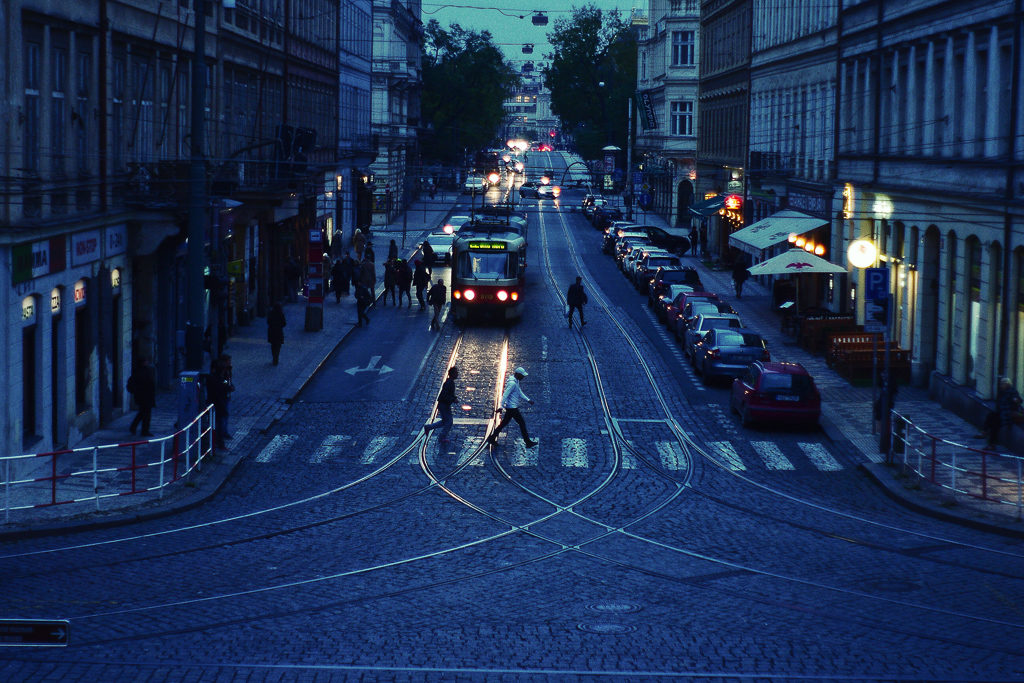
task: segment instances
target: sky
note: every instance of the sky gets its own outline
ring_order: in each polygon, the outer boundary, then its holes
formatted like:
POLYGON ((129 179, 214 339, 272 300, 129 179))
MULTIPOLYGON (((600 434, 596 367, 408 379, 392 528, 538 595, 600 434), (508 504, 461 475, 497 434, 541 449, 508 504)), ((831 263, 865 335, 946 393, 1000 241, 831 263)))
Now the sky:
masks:
POLYGON ((462 28, 490 32, 494 42, 502 48, 509 60, 516 62, 532 61, 536 64, 542 62, 551 49, 546 40, 546 35, 553 30, 555 19, 569 17, 573 7, 591 4, 603 10, 618 9, 626 18, 634 6, 646 11, 647 0, 596 0, 572 2, 568 0, 457 0, 460 4, 449 4, 434 0, 423 0, 421 18, 424 24, 435 18, 445 28, 457 22, 462 28), (546 26, 533 26, 532 17, 536 11, 541 11, 548 16, 549 21, 546 26), (522 54, 521 46, 529 42, 535 46, 533 54, 522 54))

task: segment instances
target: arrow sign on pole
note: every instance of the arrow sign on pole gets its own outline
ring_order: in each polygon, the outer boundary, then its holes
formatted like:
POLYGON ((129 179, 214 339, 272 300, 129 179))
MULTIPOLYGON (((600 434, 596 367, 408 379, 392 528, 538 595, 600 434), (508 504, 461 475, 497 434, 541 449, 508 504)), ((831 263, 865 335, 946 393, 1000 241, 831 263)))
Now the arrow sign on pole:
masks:
POLYGON ((385 365, 378 366, 382 356, 373 356, 366 367, 362 368, 358 367, 353 367, 344 371, 353 376, 361 372, 374 372, 380 374, 385 374, 393 371, 393 369, 385 365))
POLYGON ((69 641, 70 625, 68 620, 0 619, 0 646, 67 646, 69 641))

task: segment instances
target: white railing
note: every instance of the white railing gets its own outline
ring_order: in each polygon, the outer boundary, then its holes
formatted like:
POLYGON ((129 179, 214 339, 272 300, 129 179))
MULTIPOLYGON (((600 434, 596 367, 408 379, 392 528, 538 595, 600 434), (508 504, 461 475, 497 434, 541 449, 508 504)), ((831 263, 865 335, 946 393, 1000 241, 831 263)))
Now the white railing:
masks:
POLYGON ((1024 457, 973 447, 928 434, 899 412, 892 410, 891 431, 892 457, 897 462, 923 479, 948 491, 954 495, 962 495, 1015 508, 1017 520, 1021 519, 1024 512, 1024 457))
POLYGON ((49 452, 0 457, 0 472, 3 476, 2 495, 5 523, 11 521, 11 512, 38 510, 57 506, 93 504, 95 510, 101 510, 103 500, 134 494, 150 494, 154 497, 162 497, 165 489, 201 469, 202 463, 212 455, 214 439, 214 406, 209 406, 185 427, 167 436, 116 444, 109 444, 49 452))

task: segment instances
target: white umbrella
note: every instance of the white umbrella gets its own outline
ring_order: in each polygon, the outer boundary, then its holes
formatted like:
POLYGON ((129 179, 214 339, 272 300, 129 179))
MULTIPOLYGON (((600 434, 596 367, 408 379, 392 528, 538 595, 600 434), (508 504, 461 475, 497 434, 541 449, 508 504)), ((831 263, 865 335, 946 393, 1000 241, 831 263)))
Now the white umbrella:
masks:
MULTIPOLYGON (((776 275, 810 273, 844 273, 848 271, 843 267, 809 253, 801 248, 793 248, 785 252, 749 268, 748 270, 751 275, 776 275)), ((795 278, 796 288, 796 308, 799 313, 799 278, 795 278)))

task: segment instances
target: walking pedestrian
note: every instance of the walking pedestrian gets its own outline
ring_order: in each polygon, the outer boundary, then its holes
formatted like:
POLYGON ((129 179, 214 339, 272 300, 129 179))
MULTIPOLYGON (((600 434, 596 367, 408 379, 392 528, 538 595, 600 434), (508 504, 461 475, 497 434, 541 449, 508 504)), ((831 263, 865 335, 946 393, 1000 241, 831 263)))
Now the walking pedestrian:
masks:
POLYGON ((741 298, 742 287, 750 275, 748 270, 741 258, 737 258, 733 268, 732 278, 734 282, 734 286, 737 298, 741 298))
POLYGON ((225 388, 226 394, 222 403, 222 407, 217 413, 217 423, 221 426, 217 427, 221 439, 232 439, 228 423, 230 412, 230 402, 231 394, 235 389, 233 382, 233 372, 232 359, 229 354, 222 354, 219 358, 219 363, 218 370, 220 379, 223 383, 225 388))
POLYGON ((374 262, 365 260, 359 266, 360 275, 359 280, 364 286, 372 292, 374 291, 376 282, 376 271, 374 262))
POLYGON ((568 306, 568 325, 570 329, 572 328, 573 316, 573 312, 578 310, 581 327, 585 325, 583 310, 583 306, 588 302, 588 298, 582 284, 582 277, 577 276, 574 284, 569 286, 566 299, 568 306))
POLYGON ((366 242, 366 237, 361 230, 357 228, 354 233, 352 240, 353 247, 355 251, 357 261, 362 261, 366 242))
POLYGON ((442 278, 439 278, 436 284, 432 286, 428 293, 427 301, 433 306, 434 314, 430 326, 432 330, 440 330, 441 326, 440 318, 442 309, 447 300, 447 291, 442 278))
POLYGON ((134 435, 137 427, 141 425, 141 436, 151 436, 150 425, 152 410, 155 406, 156 388, 155 371, 148 357, 142 357, 136 370, 132 373, 127 382, 127 391, 132 394, 139 410, 131 423, 129 429, 130 433, 134 435))
POLYGON ((432 277, 432 268, 435 259, 435 255, 432 246, 426 241, 424 241, 421 246, 421 250, 425 266, 429 275, 432 277))
POLYGON ((352 258, 350 252, 346 251, 341 261, 341 266, 342 294, 346 296, 349 294, 356 263, 352 258))
POLYGON ((430 283, 430 276, 426 268, 421 260, 415 260, 415 270, 413 276, 413 283, 416 288, 417 297, 420 307, 420 311, 424 310, 426 305, 425 298, 427 288, 430 283))
POLYGON ((395 240, 391 238, 388 251, 388 261, 395 261, 398 257, 398 246, 395 240))
POLYGON ((407 298, 407 307, 411 307, 411 288, 413 273, 411 268, 406 260, 402 259, 397 259, 395 264, 396 272, 396 279, 398 291, 398 304, 400 307, 403 295, 407 298))
POLYGON ((348 286, 348 279, 343 276, 342 260, 339 258, 335 260, 331 270, 331 287, 336 297, 336 303, 340 303, 343 288, 347 290, 348 286))
POLYGON ((987 439, 986 448, 994 448, 999 442, 999 438, 1003 429, 1014 424, 1017 417, 1021 413, 1022 401, 1020 394, 1014 389, 1008 377, 999 377, 995 402, 995 410, 989 414, 985 422, 985 431, 987 439))
POLYGON ((393 305, 396 305, 397 271, 395 260, 387 260, 384 265, 384 291, 382 299, 382 305, 386 305, 388 295, 390 294, 393 305))
POLYGON ((700 253, 701 257, 708 257, 708 229, 706 225, 702 225, 699 229, 699 235, 700 253))
POLYGON ((357 314, 357 323, 356 327, 361 327, 364 320, 369 326, 369 319, 366 312, 372 301, 372 295, 364 283, 361 281, 355 285, 355 294, 357 314))
POLYGON ((448 374, 437 399, 437 411, 439 419, 424 426, 424 430, 427 435, 434 429, 440 428, 439 440, 445 444, 449 441, 448 436, 453 425, 452 406, 457 400, 455 392, 455 381, 459 375, 457 367, 453 366, 449 369, 448 374))
POLYGON ((286 320, 280 303, 275 303, 267 317, 268 333, 268 341, 271 345, 273 365, 278 366, 280 350, 284 340, 284 334, 283 330, 286 325, 286 320))
POLYGON ((690 247, 690 256, 696 256, 698 252, 699 240, 698 232, 695 226, 691 226, 688 236, 690 247))
POLYGON ((505 413, 498 425, 487 439, 488 443, 495 445, 499 434, 509 421, 515 420, 519 426, 526 448, 534 448, 538 443, 530 439, 525 421, 519 409, 524 402, 533 405, 534 401, 524 394, 519 383, 529 374, 523 367, 517 367, 514 372, 514 376, 508 380, 502 398, 502 409, 505 413))
POLYGON ((364 261, 371 262, 371 263, 375 262, 375 254, 372 242, 368 240, 365 246, 364 251, 364 261))

